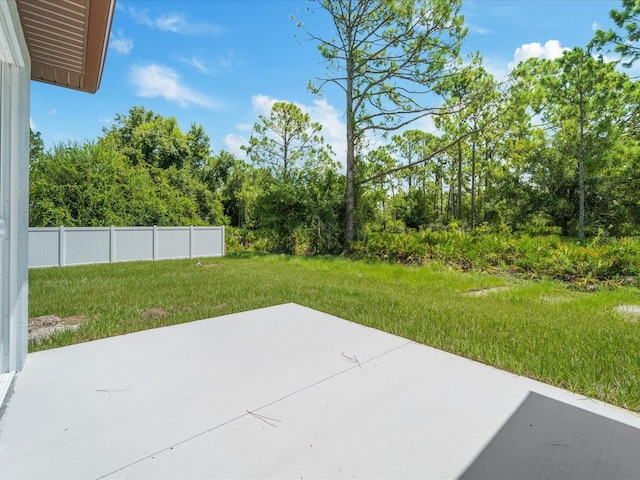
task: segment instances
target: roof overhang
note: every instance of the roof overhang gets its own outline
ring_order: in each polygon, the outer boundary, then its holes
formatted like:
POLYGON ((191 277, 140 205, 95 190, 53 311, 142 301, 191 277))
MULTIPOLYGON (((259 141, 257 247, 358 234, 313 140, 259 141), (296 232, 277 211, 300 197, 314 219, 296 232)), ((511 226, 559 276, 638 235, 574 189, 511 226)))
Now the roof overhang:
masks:
POLYGON ((31 79, 95 94, 100 85, 106 54, 116 0, 17 0, 17 4, 23 31, 31 59, 31 79))

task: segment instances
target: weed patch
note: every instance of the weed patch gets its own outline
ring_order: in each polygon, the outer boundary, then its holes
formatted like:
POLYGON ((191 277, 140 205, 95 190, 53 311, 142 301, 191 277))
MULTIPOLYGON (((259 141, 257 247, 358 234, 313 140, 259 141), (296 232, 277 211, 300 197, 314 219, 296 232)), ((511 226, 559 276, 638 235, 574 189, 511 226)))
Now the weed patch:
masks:
POLYGON ((355 258, 381 260, 404 264, 423 264, 435 261, 460 271, 475 270, 493 274, 502 273, 528 279, 550 278, 564 281, 579 289, 591 291, 600 288, 615 288, 625 285, 639 286, 640 268, 640 241, 633 238, 620 238, 595 239, 590 243, 583 244, 556 236, 537 236, 477 233, 455 230, 437 232, 431 231, 400 233, 369 233, 365 241, 354 244, 353 254, 355 258))

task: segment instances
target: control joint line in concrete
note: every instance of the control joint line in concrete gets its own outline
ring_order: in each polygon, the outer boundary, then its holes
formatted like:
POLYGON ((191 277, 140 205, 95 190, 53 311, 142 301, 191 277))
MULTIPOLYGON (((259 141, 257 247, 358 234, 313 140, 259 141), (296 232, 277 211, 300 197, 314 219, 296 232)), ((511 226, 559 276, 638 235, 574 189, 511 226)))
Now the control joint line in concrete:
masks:
POLYGON ((252 410, 252 412, 256 412, 273 405, 286 399, 318 385, 352 370, 358 368, 362 369, 362 366, 377 359, 415 342, 411 341, 402 344, 387 351, 381 353, 363 362, 358 362, 358 364, 336 373, 300 389, 275 400, 269 403, 252 410))
POLYGON ((96 478, 96 480, 102 480, 114 474, 153 457, 160 454, 173 449, 178 446, 185 444, 191 441, 215 430, 230 424, 244 417, 251 416, 256 416, 255 412, 259 411, 296 395, 350 371, 358 368, 362 369, 362 366, 415 342, 411 341, 407 342, 379 354, 365 361, 356 363, 357 365, 347 368, 288 394, 252 410, 247 410, 242 414, 214 426, 176 443, 152 453, 148 455, 96 478))

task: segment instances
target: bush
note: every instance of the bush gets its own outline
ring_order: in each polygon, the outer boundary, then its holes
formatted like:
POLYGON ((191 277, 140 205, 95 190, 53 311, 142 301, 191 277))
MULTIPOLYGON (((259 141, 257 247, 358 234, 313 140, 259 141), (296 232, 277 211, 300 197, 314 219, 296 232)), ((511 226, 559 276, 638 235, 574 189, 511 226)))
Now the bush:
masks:
POLYGON ((632 237, 597 240, 585 245, 553 235, 539 236, 465 232, 452 229, 438 232, 429 230, 398 234, 379 232, 368 232, 365 240, 353 245, 353 254, 356 258, 373 259, 411 264, 421 264, 431 261, 441 262, 460 270, 478 270, 493 273, 501 272, 531 278, 547 277, 567 281, 579 287, 592 288, 598 284, 610 286, 633 283, 637 285, 640 274, 640 240, 632 237))
POLYGON ((225 235, 226 249, 230 251, 263 252, 271 251, 272 247, 265 233, 243 228, 227 226, 229 227, 225 227, 225 235))

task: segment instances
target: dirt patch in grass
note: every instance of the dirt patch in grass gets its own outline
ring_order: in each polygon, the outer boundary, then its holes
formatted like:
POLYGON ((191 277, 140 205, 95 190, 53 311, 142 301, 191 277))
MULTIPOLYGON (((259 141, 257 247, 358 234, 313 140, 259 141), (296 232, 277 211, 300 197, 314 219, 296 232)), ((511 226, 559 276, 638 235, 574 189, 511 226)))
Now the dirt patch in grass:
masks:
POLYGON ((72 315, 74 316, 64 317, 62 320, 63 324, 66 325, 72 326, 73 325, 80 325, 84 323, 89 317, 86 315, 72 315))
POLYGON ((221 264, 213 263, 207 263, 200 265, 205 268, 218 268, 223 266, 221 264))
POLYGON ((36 340, 50 335, 58 331, 71 330, 75 330, 89 318, 87 315, 75 315, 63 318, 53 315, 45 315, 43 316, 30 318, 28 321, 28 340, 36 340))
POLYGON ((477 290, 473 290, 465 292, 465 294, 469 296, 480 297, 486 296, 493 293, 496 293, 504 291, 509 290, 509 287, 493 287, 489 288, 481 289, 477 290))
POLYGON ((163 308, 157 307, 143 311, 141 315, 144 320, 147 320, 159 318, 163 318, 169 316, 169 312, 163 308))

